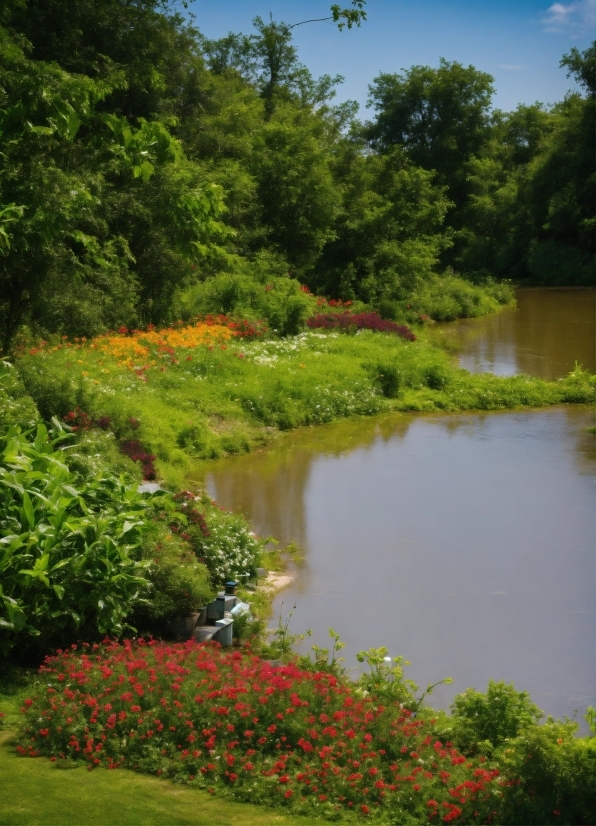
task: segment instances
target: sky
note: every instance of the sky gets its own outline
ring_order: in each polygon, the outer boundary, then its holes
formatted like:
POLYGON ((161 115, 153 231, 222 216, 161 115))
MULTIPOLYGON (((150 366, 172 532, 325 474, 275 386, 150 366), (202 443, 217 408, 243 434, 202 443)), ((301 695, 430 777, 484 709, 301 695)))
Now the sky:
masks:
MULTIPOLYGON (((334 23, 312 23, 294 29, 294 40, 300 59, 315 76, 342 74, 346 80, 338 89, 336 102, 354 99, 361 105, 359 116, 364 119, 373 113, 365 108, 369 85, 380 72, 398 72, 413 65, 437 66, 440 57, 475 67, 494 76, 497 93, 492 101, 495 107, 509 111, 521 103, 530 104, 538 101, 547 104, 561 100, 574 83, 559 66, 560 57, 575 45, 581 52, 596 36, 596 0, 573 0, 553 3, 547 0, 388 0, 367 0, 368 20, 359 28, 339 32, 334 23)), ((189 5, 196 18, 195 23, 207 37, 216 39, 231 31, 250 33, 254 16, 267 17, 272 11, 274 19, 292 24, 310 18, 328 15, 331 0, 192 0, 189 5)), ((341 7, 350 6, 350 0, 343 0, 341 7)))

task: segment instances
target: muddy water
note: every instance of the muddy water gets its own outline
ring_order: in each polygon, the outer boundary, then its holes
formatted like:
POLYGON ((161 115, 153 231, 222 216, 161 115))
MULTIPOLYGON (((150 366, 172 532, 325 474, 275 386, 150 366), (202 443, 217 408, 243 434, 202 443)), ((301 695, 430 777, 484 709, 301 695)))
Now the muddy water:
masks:
MULTIPOLYGON (((408 676, 424 685, 450 675, 455 681, 434 693, 433 704, 447 706, 453 695, 469 686, 484 689, 489 678, 513 681, 519 689, 529 690, 538 705, 553 716, 571 715, 596 701, 596 438, 586 431, 594 422, 594 414, 584 408, 559 408, 527 412, 441 416, 391 416, 346 422, 285 435, 273 449, 212 464, 206 483, 221 505, 246 514, 260 533, 301 544, 306 557, 293 585, 278 598, 275 608, 286 616, 294 605, 293 630, 313 629, 313 642, 324 645, 331 625, 345 641, 346 664, 354 666, 356 651, 382 645, 412 661, 408 676)), ((516 371, 532 372, 511 344, 494 343, 494 317, 485 324, 493 339, 491 354, 506 352, 516 371)))
POLYGON ((472 372, 488 371, 499 375, 510 375, 525 373, 549 380, 560 378, 573 370, 576 362, 592 372, 596 372, 595 290, 591 288, 562 288, 558 289, 521 289, 517 291, 517 308, 505 310, 488 318, 466 319, 453 323, 438 325, 438 330, 459 353, 460 366, 472 372))

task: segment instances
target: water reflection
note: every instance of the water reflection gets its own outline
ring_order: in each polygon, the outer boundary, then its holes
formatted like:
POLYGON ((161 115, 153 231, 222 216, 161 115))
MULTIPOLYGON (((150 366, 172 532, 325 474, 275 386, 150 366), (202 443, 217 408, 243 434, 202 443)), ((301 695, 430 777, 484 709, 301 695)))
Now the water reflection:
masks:
POLYGON ((517 310, 508 309, 489 318, 467 319, 439 326, 438 330, 459 354, 460 366, 472 372, 492 372, 498 375, 513 375, 520 372, 550 380, 562 377, 574 368, 576 361, 589 371, 596 372, 595 293, 593 288, 540 289, 522 289, 517 291, 517 310))
POLYGON ((412 660, 411 677, 422 683, 453 675, 454 685, 440 689, 434 701, 445 706, 453 695, 468 686, 485 687, 488 678, 512 680, 548 712, 561 716, 596 702, 596 603, 593 587, 596 577, 594 489, 596 482, 595 438, 584 430, 593 420, 586 409, 559 409, 518 413, 450 416, 395 417, 338 424, 284 437, 275 450, 213 464, 207 483, 210 491, 224 507, 244 511, 262 533, 301 542, 307 558, 295 584, 276 601, 295 605, 294 630, 314 629, 314 642, 325 645, 329 625, 342 634, 350 664, 358 650, 381 645, 412 660), (581 448, 582 474, 577 474, 578 444, 581 448))

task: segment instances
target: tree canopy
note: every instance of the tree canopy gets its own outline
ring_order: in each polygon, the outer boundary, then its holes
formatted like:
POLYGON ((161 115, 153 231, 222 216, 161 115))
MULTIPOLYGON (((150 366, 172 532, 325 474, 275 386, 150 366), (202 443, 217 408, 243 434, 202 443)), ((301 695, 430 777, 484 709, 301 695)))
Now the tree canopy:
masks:
MULTIPOLYGON (((300 61, 292 37, 294 27, 318 20, 287 23, 256 17, 253 32, 209 40, 194 22, 161 0, 7 0, 0 13, 0 335, 4 352, 22 335, 60 334, 87 336, 121 325, 170 322, 187 289, 224 272, 263 278, 264 261, 276 277, 282 273, 331 298, 380 302, 404 298, 410 290, 452 268, 476 282, 490 276, 544 283, 589 283, 594 242, 593 157, 595 46, 565 55, 560 64, 583 88, 550 108, 537 104, 506 113, 491 109, 494 79, 474 67, 441 59, 436 67, 414 66, 397 74, 380 74, 370 86, 371 121, 360 123, 355 102, 333 103, 340 76, 315 78, 300 61)), ((346 8, 333 4, 327 17, 341 28, 356 29, 365 19, 364 1, 355 0, 346 8)))

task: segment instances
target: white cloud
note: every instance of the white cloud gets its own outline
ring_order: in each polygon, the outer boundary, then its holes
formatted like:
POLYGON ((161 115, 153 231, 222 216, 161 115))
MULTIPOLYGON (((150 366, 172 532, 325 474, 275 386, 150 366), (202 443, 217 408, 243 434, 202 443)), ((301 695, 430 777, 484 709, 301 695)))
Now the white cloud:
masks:
POLYGON ((596 0, 577 0, 568 4, 556 2, 549 7, 545 17, 541 19, 546 31, 557 32, 573 30, 583 32, 596 26, 596 0))
POLYGON ((501 64, 499 64, 499 68, 511 71, 519 71, 527 69, 528 67, 524 65, 501 64))

